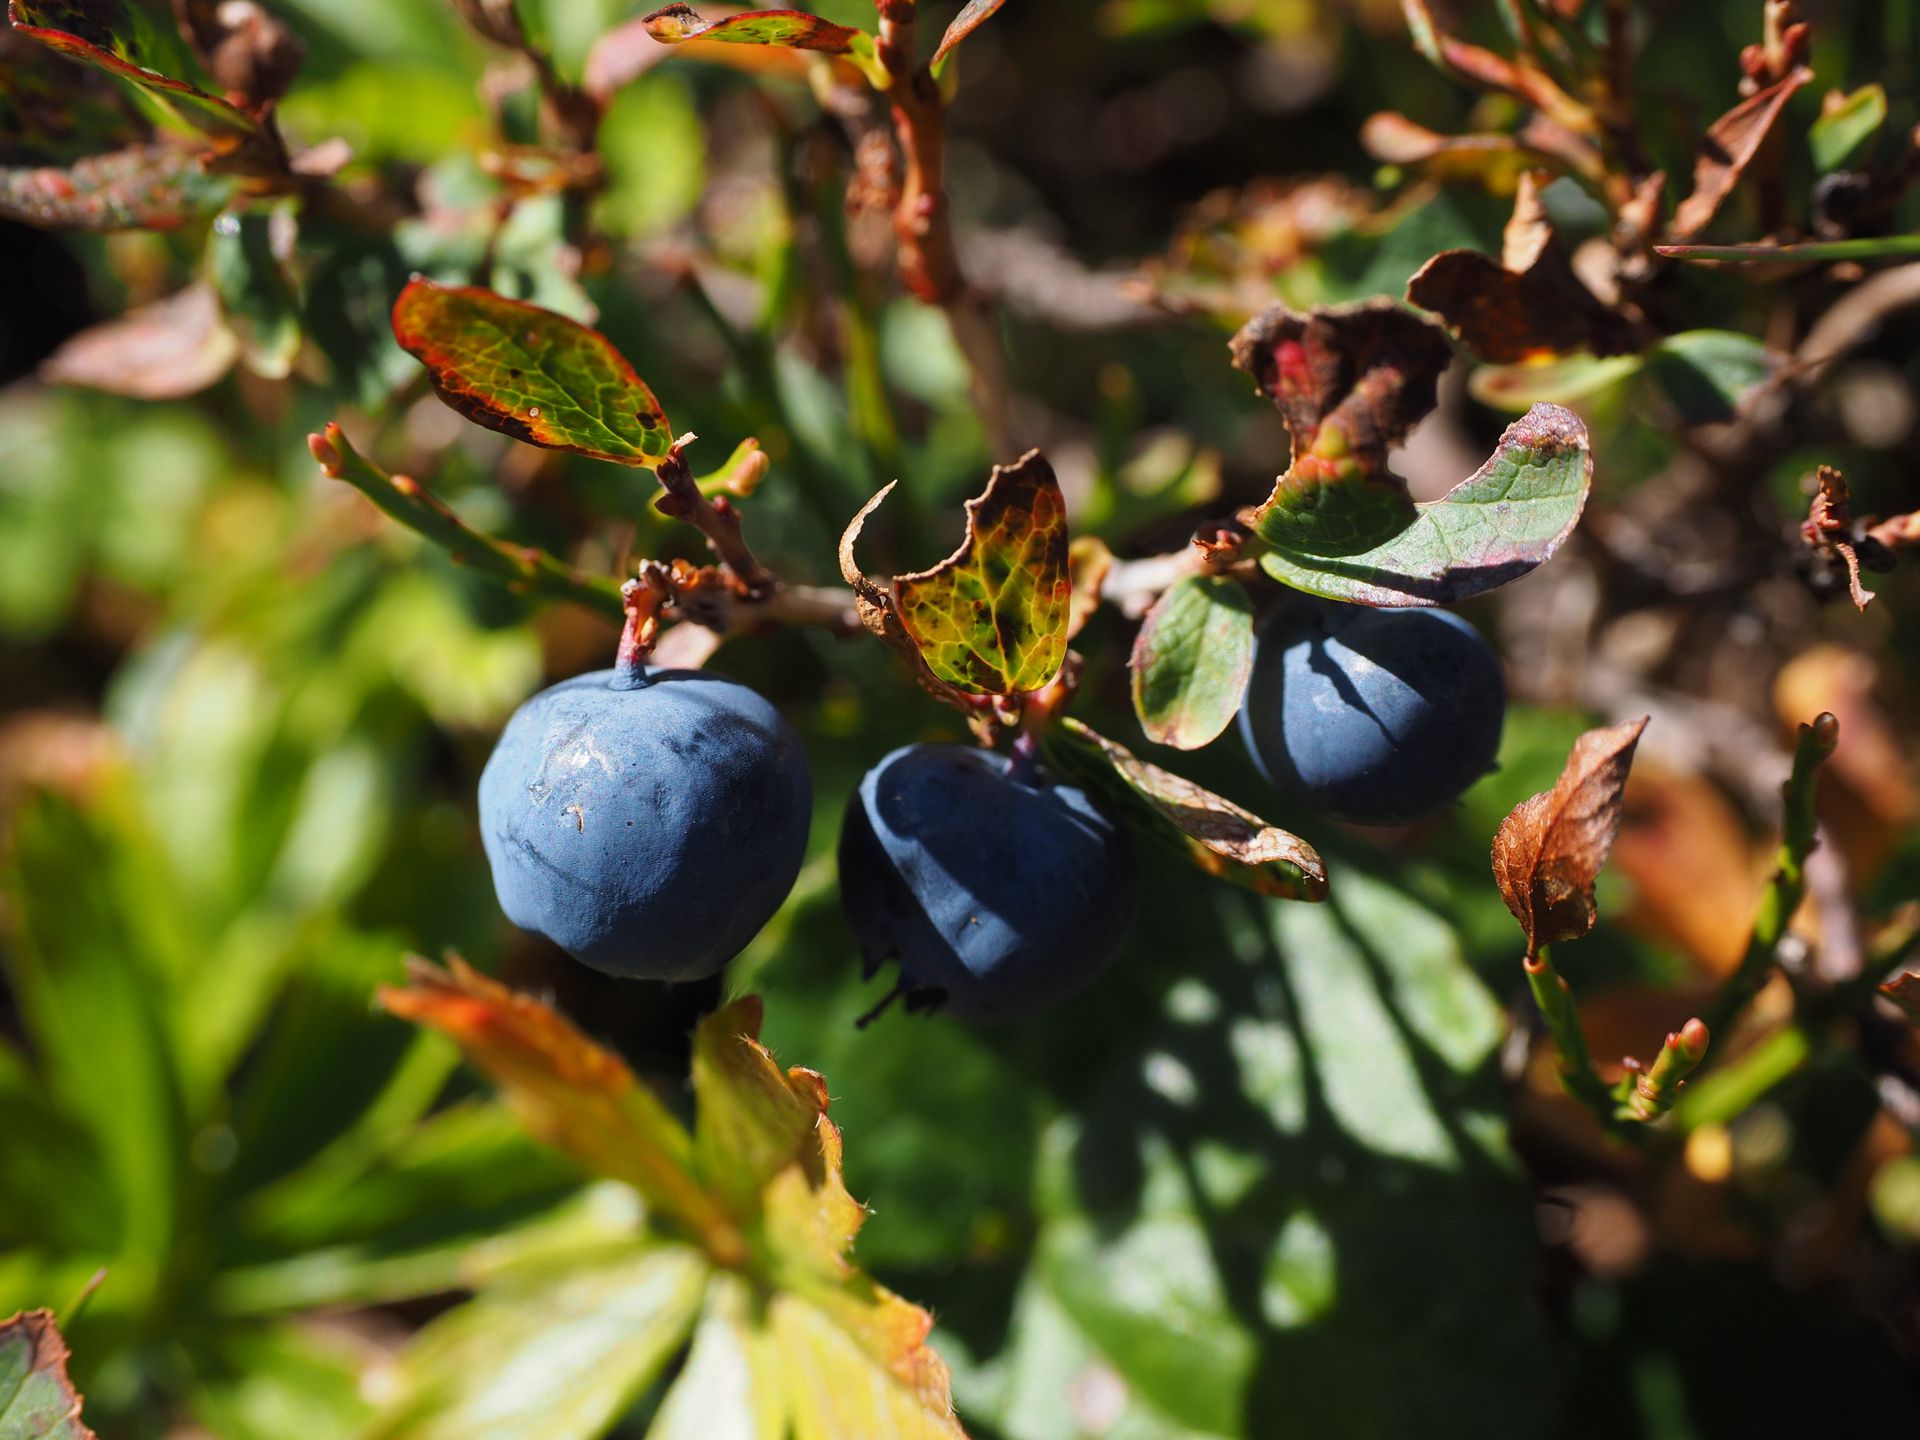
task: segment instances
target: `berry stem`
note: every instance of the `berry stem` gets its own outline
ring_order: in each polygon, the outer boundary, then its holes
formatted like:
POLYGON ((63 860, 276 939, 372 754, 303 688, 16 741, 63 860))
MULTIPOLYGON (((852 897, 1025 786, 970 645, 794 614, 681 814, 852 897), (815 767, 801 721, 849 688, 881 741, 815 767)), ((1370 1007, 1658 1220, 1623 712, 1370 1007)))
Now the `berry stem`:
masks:
POLYGON ((672 598, 672 590, 666 569, 655 562, 647 561, 641 563, 639 575, 622 586, 621 594, 626 617, 616 657, 614 678, 609 682, 610 688, 621 690, 640 689, 648 684, 647 663, 660 632, 660 612, 672 598))

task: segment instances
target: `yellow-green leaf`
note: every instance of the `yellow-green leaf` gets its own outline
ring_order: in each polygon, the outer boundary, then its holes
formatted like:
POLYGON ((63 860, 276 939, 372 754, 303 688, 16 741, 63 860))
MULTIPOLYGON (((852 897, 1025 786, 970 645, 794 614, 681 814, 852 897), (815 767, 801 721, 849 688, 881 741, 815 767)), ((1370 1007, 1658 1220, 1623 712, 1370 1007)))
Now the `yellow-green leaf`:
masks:
POLYGON ((1149 739, 1181 749, 1197 749, 1211 742, 1227 728, 1238 710, 1252 669, 1254 647, 1252 603, 1239 582, 1225 576, 1190 576, 1166 590, 1145 616, 1130 657, 1135 710, 1149 739))
POLYGON ((974 693, 1007 694, 1039 690, 1055 677, 1064 659, 1071 597, 1064 501, 1050 464, 1034 450, 1012 466, 996 466, 984 492, 967 503, 967 536, 958 550, 932 570, 896 577, 891 594, 902 624, 930 670, 937 678, 974 693))

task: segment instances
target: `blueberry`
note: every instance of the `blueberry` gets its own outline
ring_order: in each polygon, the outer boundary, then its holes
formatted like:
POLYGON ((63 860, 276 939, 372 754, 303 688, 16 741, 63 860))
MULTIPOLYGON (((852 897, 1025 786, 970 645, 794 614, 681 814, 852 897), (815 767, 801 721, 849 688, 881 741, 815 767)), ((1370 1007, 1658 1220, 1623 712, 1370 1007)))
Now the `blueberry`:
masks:
POLYGON ((1277 612, 1262 628, 1240 720, 1242 736, 1262 772, 1279 789, 1332 816, 1362 824, 1405 823, 1434 813, 1454 800, 1493 765, 1505 711, 1505 685, 1498 657, 1470 626, 1453 613, 1431 608, 1380 609, 1351 605, 1295 603, 1277 612))
POLYGON ((887 958, 897 959, 907 1000, 938 1002, 961 1019, 1005 1021, 1042 1009, 1086 985, 1115 957, 1128 929, 1132 907, 1132 860, 1124 837, 1080 790, 1054 781, 1042 771, 1016 780, 1004 755, 952 745, 915 745, 896 750, 868 773, 848 805, 839 850, 842 903, 864 951, 869 975, 887 958))
POLYGON ((804 857, 811 812, 811 783, 800 740, 767 700, 742 685, 698 671, 655 670, 639 688, 615 688, 616 670, 578 676, 533 696, 509 721, 481 777, 479 799, 482 836, 501 906, 516 925, 551 939, 588 966, 619 976, 686 981, 715 973, 753 938, 788 895, 804 857))

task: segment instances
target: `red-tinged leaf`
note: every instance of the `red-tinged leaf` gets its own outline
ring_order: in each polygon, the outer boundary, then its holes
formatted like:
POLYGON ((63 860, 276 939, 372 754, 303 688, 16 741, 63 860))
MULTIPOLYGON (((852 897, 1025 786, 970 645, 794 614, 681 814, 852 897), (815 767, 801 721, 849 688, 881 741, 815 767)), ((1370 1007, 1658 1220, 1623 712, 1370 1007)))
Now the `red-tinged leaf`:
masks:
POLYGON ((1813 78, 1813 71, 1802 67, 1750 97, 1719 118, 1709 128, 1695 161, 1692 193, 1677 207, 1671 234, 1676 240, 1685 240, 1701 231, 1715 216, 1761 148, 1793 94, 1813 78))
POLYGON ((932 58, 931 65, 936 74, 943 70, 952 51, 1004 5, 1005 0, 969 0, 947 28, 932 58))
POLYGON ((143 229, 170 230, 221 210, 235 192, 232 178, 208 173, 200 157, 174 144, 148 144, 82 158, 65 167, 0 168, 0 216, 42 228, 95 230, 143 229))
POLYGON ((1440 328, 1385 300, 1300 314, 1278 305, 1249 322, 1232 339, 1233 364, 1249 374, 1282 415, 1294 442, 1291 464, 1254 518, 1255 532, 1269 544, 1314 555, 1341 556, 1372 549, 1412 525, 1416 512, 1405 482, 1388 468, 1388 454, 1435 405, 1437 378, 1452 360, 1452 349, 1440 328))
POLYGON ((671 451, 672 433, 666 416, 652 392, 605 336, 560 314, 477 287, 446 287, 418 278, 406 286, 393 307, 392 326, 399 344, 425 364, 435 389, 448 405, 476 423, 528 443, 630 465, 655 466, 671 451))
POLYGON ((1063 717, 1049 730, 1045 744, 1049 767, 1105 799, 1118 819, 1154 842, 1170 846, 1205 873, 1271 898, 1322 901, 1328 893, 1324 863, 1309 843, 1188 780, 1138 758, 1124 746, 1101 735, 1072 717, 1063 717))
POLYGON ((41 378, 51 383, 68 384, 149 400, 175 399, 198 393, 222 379, 239 355, 240 344, 226 322, 217 298, 206 283, 196 283, 175 294, 88 329, 66 341, 39 368, 41 378))
POLYGON ((718 1200, 694 1176, 694 1138, 619 1058, 592 1042, 546 1004, 511 991, 454 959, 447 970, 412 961, 407 988, 383 988, 379 1000, 391 1013, 449 1035, 473 1063, 498 1082, 530 1131, 544 1142, 573 1154, 597 1173, 630 1184, 654 1207, 684 1223, 722 1263, 741 1258, 746 1243, 718 1200))
POLYGON ((236 146, 255 137, 260 127, 248 113, 178 76, 192 73, 193 63, 169 18, 164 20, 136 0, 9 0, 9 20, 16 31, 68 56, 85 61, 152 94, 184 123, 207 136, 236 146))
POLYGON ((17 1314, 0 1324, 0 1440, 98 1440, 93 1431, 80 1420, 82 1401, 67 1373, 68 1349, 51 1312, 43 1309, 17 1314))
POLYGON ((1622 821, 1626 783, 1637 742, 1648 721, 1644 719, 1588 732, 1577 741, 1553 790, 1537 794, 1515 807, 1497 831, 1492 847, 1492 868, 1501 896, 1525 932, 1529 958, 1543 947, 1585 936, 1597 919, 1593 889, 1622 821))
POLYGON ((1158 743, 1189 751, 1209 744, 1224 731, 1236 715, 1252 671, 1254 648, 1253 603, 1237 581, 1224 576, 1190 576, 1167 589, 1148 611, 1139 630, 1130 659, 1135 710, 1148 737, 1158 743))
POLYGON ((966 503, 967 534, 960 548, 932 570, 895 577, 890 595, 900 621, 933 676, 972 693, 1007 694, 1037 691, 1054 678, 1064 660, 1071 599, 1064 500, 1050 465, 1038 451, 1031 451, 1013 466, 996 466, 983 494, 966 503))
POLYGON ((781 1068, 756 1038, 762 1012, 756 999, 734 1002, 703 1022, 694 1038, 692 1134, 640 1085, 627 1067, 545 1005, 478 976, 457 961, 446 972, 415 962, 409 988, 382 992, 389 1010, 450 1034, 499 1084, 537 1133, 641 1192, 649 1206, 630 1244, 497 1285, 427 1327, 403 1361, 402 1400, 372 1432, 382 1440, 455 1440, 511 1415, 517 1433, 537 1421, 556 1435, 593 1435, 633 1402, 693 1333, 693 1350, 662 1403, 657 1435, 684 1440, 711 1435, 715 1424, 753 1422, 744 1433, 822 1440, 848 1435, 965 1440, 953 1416, 947 1368, 927 1343, 932 1317, 858 1271, 848 1254, 867 1212, 845 1189, 840 1131, 826 1118, 826 1084, 811 1071, 781 1068))
POLYGON ((748 11, 729 14, 714 21, 704 20, 687 4, 677 2, 645 16, 644 24, 654 39, 669 45, 694 40, 803 50, 848 58, 878 84, 886 80, 872 35, 862 30, 829 22, 821 17, 797 10, 748 11))
POLYGON ((150 126, 140 117, 123 86, 89 65, 68 60, 23 36, 8 26, 0 26, 0 162, 21 167, 68 164, 82 158, 143 143, 150 137, 150 126))
POLYGON ((1513 364, 1583 349, 1603 357, 1637 349, 1635 329, 1622 314, 1601 303, 1579 278, 1552 231, 1532 173, 1520 177, 1514 212, 1507 226, 1501 260, 1469 250, 1448 250, 1432 257, 1408 282, 1407 301, 1439 315, 1449 330, 1482 359, 1495 364, 1513 364))
POLYGON ((1417 505, 1412 523, 1371 549, 1333 557, 1273 544, 1258 560, 1264 571, 1285 585, 1328 599, 1375 606, 1446 605, 1512 582, 1550 559, 1576 527, 1592 485, 1592 458, 1587 428, 1574 413, 1554 404, 1538 404, 1509 426, 1488 463, 1437 501, 1417 505))

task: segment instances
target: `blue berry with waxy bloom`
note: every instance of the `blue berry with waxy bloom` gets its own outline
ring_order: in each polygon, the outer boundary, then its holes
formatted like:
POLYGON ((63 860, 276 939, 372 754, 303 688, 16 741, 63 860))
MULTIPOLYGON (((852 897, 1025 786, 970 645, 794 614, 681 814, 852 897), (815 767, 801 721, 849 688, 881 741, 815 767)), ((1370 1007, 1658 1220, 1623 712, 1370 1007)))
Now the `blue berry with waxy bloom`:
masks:
POLYGON ((1352 605, 1290 602, 1263 624, 1239 721, 1243 738, 1263 774, 1281 791, 1332 816, 1361 824, 1403 824, 1431 815, 1452 802, 1494 765, 1507 702, 1500 659, 1470 625, 1453 613, 1433 608, 1379 609, 1352 605))
POLYGON ((801 741, 775 709, 748 686, 698 671, 649 669, 628 637, 618 667, 569 679, 534 696, 512 716, 483 772, 478 795, 482 837, 500 904, 514 924, 550 939, 586 965, 619 976, 684 982, 716 973, 756 935, 789 894, 803 860, 811 816, 811 781, 801 741))
POLYGON ((872 973, 889 958, 899 961, 899 992, 911 1007, 936 1004, 969 1021, 1007 1021, 1039 1011, 1086 985, 1116 956, 1128 931, 1133 905, 1131 852, 1125 837, 1080 790, 990 751, 925 743, 896 750, 868 772, 846 809, 839 850, 842 903, 872 973))

